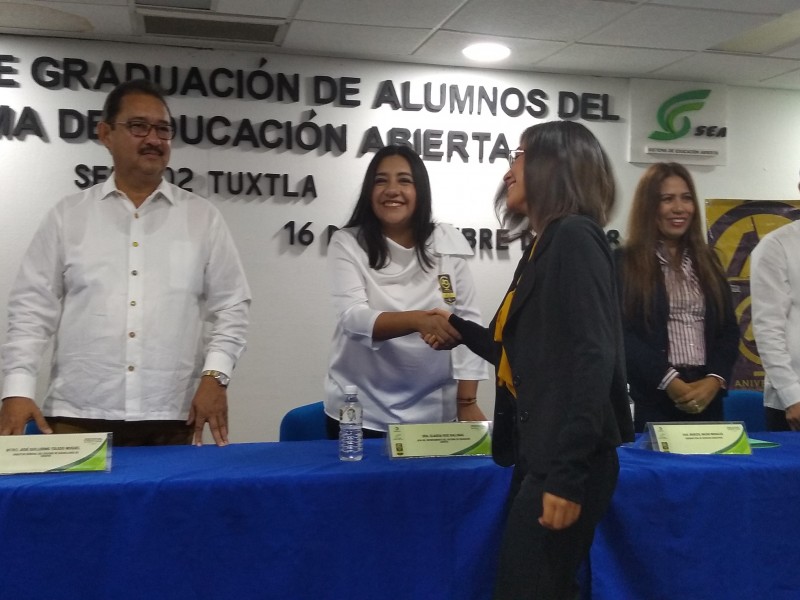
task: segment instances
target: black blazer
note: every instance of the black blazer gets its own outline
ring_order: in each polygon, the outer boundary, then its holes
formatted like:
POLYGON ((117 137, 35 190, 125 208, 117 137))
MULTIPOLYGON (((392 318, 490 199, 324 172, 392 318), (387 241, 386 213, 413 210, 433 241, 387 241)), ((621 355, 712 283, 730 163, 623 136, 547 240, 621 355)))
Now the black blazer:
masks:
MULTIPOLYGON (((611 252, 602 230, 589 218, 575 215, 562 218, 547 226, 537 244, 531 262, 526 251, 514 275, 514 283, 521 276, 508 316, 503 335, 517 393, 516 401, 504 387, 497 387, 494 418, 493 455, 497 463, 505 466, 516 462, 527 473, 533 473, 545 480, 543 490, 581 504, 591 457, 634 438, 627 395, 622 333, 611 252)), ((496 315, 488 329, 453 315, 450 320, 470 349, 495 365, 499 364, 501 348, 493 339, 496 315)))
MULTIPOLYGON (((636 402, 656 402, 658 387, 670 367, 668 360, 669 343, 667 327, 669 312, 669 302, 663 278, 659 278, 651 306, 652 324, 648 329, 643 318, 623 318, 623 325, 627 371, 631 395, 636 402)), ((724 281, 723 297, 726 301, 721 321, 713 302, 707 301, 704 321, 706 352, 706 366, 709 373, 718 374, 729 383, 734 363, 737 357, 740 334, 735 314, 729 285, 724 281)), ((625 249, 619 247, 614 254, 620 294, 624 288, 624 261, 625 249)), ((619 295, 622 307, 623 297, 619 295)))

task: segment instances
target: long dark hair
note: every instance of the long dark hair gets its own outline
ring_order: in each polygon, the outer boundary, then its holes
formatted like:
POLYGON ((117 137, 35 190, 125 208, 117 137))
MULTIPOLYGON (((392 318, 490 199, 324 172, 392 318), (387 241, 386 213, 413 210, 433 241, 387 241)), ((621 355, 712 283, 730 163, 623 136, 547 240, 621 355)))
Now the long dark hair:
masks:
POLYGON ((601 226, 605 225, 615 202, 615 181, 610 163, 599 142, 589 129, 578 123, 567 121, 552 121, 531 126, 524 131, 521 137, 520 145, 523 150, 525 187, 526 191, 527 217, 511 214, 505 207, 505 189, 498 190, 495 202, 496 211, 502 223, 509 228, 518 231, 530 222, 540 233, 550 222, 570 214, 586 215, 601 226))
POLYGON ((388 156, 400 156, 407 160, 410 166, 416 192, 416 207, 411 220, 411 225, 415 251, 418 260, 423 269, 433 267, 433 261, 426 248, 426 243, 433 230, 431 189, 428 174, 423 162, 413 150, 404 145, 389 145, 376 152, 366 171, 357 203, 345 227, 359 227, 358 240, 367 253, 370 267, 377 270, 384 268, 388 263, 388 247, 381 225, 372 208, 372 195, 375 183, 376 173, 381 161, 388 156))
POLYGON ((671 176, 680 177, 686 184, 692 197, 695 211, 688 228, 678 242, 678 255, 687 250, 706 301, 711 301, 716 308, 718 319, 723 320, 726 303, 726 283, 723 269, 717 256, 707 244, 703 233, 700 216, 701 210, 693 180, 688 170, 680 163, 655 163, 647 169, 637 185, 630 213, 623 263, 624 275, 623 310, 626 317, 632 319, 640 316, 650 325, 652 300, 657 284, 663 280, 662 270, 657 258, 657 247, 661 238, 657 223, 658 211, 661 201, 661 188, 664 181, 671 176))

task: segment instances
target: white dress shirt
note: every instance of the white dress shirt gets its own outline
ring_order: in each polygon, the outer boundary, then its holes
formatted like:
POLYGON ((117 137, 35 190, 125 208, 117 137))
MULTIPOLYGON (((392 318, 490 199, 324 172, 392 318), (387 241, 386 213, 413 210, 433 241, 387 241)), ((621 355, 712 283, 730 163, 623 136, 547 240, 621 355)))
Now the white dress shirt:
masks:
POLYGON ((336 323, 325 386, 325 411, 337 420, 346 385, 357 385, 363 408, 364 427, 385 432, 388 423, 409 422, 446 422, 455 420, 457 415, 456 396, 457 380, 479 380, 488 378, 486 363, 462 345, 451 351, 436 351, 427 346, 417 333, 382 341, 372 340, 374 324, 380 313, 443 308, 480 324, 481 318, 471 275, 464 257, 474 254, 464 236, 452 226, 438 224, 428 242, 435 264, 426 271, 420 266, 414 248, 408 249, 388 239, 389 264, 381 270, 370 269, 367 253, 358 243, 355 229, 342 229, 333 235, 328 250, 329 271, 336 323), (456 297, 453 304, 446 303, 439 285, 439 275, 448 274, 456 297))
POLYGON ((764 404, 769 407, 784 410, 800 401, 800 221, 795 221, 769 233, 761 240, 751 254, 751 279, 752 324, 758 350, 765 371, 764 404))
POLYGON ((245 345, 250 293, 235 245, 218 210, 205 199, 163 181, 138 209, 117 189, 113 178, 62 200, 46 216, 27 251, 10 294, 8 336, 1 352, 4 376, 3 396, 34 396, 41 357, 52 335, 55 339, 49 389, 43 404, 44 415, 115 420, 186 420, 202 369, 215 369, 230 375, 245 345))
MULTIPOLYGON (((688 252, 684 249, 681 260, 680 272, 675 271, 669 260, 666 247, 660 242, 657 249, 657 258, 660 264, 669 304, 669 311, 667 323, 668 341, 668 365, 686 366, 706 365, 705 330, 705 298, 688 252)), ((665 390, 679 374, 675 367, 670 366, 657 389, 665 390)), ((721 377, 713 375, 719 379, 725 383, 721 377)))

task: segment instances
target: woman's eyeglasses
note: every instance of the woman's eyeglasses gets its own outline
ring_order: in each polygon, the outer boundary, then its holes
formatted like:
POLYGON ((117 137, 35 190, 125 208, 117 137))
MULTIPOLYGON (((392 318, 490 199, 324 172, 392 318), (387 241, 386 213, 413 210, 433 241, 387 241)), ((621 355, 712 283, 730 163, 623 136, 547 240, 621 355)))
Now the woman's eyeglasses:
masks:
POLYGON ((514 165, 513 164, 520 155, 524 154, 525 151, 522 149, 517 149, 509 151, 508 156, 508 161, 510 166, 514 165))

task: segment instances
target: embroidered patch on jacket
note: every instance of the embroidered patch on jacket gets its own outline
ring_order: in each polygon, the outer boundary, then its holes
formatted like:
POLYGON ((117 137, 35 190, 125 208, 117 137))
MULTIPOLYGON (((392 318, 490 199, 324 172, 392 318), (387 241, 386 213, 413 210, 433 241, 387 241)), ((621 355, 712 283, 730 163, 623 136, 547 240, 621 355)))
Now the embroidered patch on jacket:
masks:
POLYGON ((449 274, 442 274, 438 276, 439 284, 443 299, 447 304, 454 304, 456 300, 456 296, 452 286, 451 278, 450 278, 449 274))

